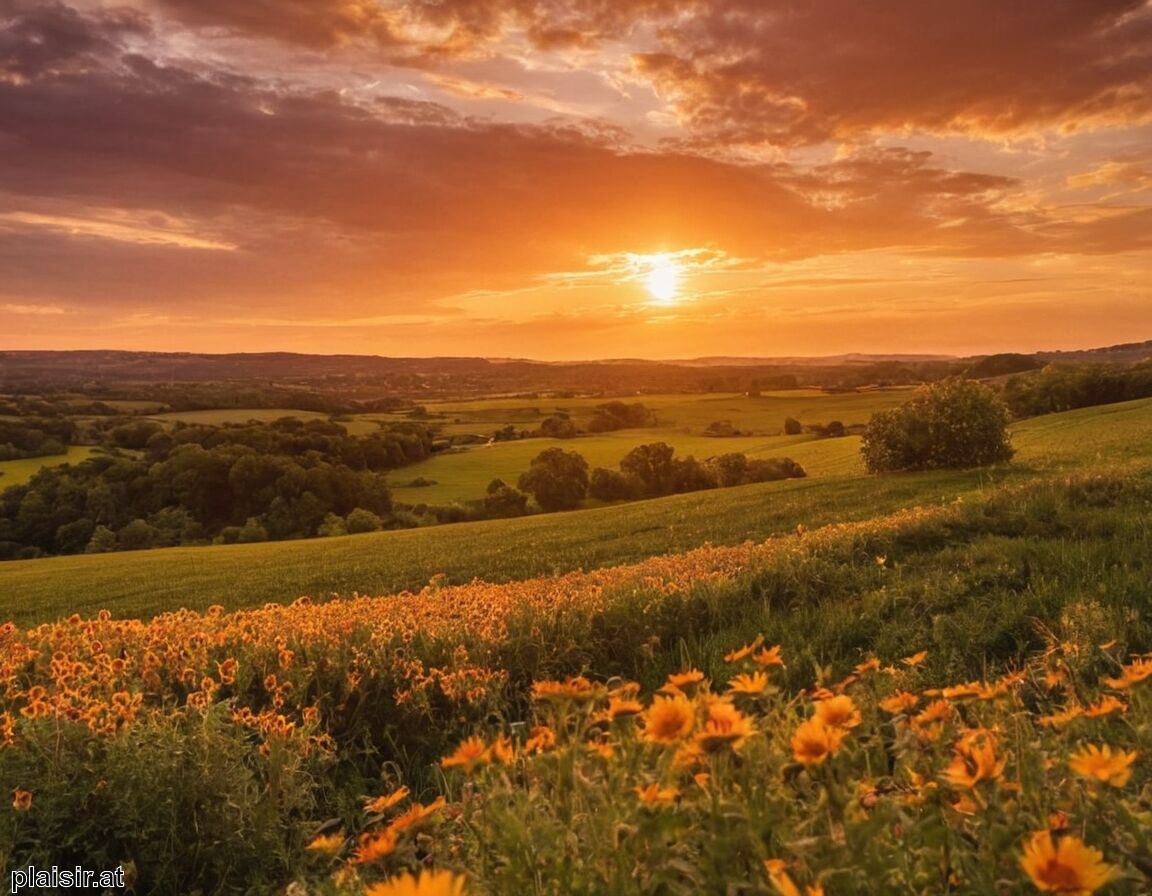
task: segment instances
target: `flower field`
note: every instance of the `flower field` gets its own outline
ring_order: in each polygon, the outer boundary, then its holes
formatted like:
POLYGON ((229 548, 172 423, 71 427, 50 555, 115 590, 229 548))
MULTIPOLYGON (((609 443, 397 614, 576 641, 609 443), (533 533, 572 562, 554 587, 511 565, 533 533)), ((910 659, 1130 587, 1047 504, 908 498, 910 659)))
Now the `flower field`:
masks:
POLYGON ((149 621, 75 617, 29 629, 0 625, 0 779, 11 795, 0 811, 0 864, 123 866, 138 892, 198 892, 733 893, 1146 892, 1152 807, 1147 752, 1152 726, 1152 664, 1149 660, 1147 481, 1116 473, 993 491, 981 502, 954 502, 732 547, 709 547, 608 569, 501 584, 431 585, 417 593, 162 615, 149 621))

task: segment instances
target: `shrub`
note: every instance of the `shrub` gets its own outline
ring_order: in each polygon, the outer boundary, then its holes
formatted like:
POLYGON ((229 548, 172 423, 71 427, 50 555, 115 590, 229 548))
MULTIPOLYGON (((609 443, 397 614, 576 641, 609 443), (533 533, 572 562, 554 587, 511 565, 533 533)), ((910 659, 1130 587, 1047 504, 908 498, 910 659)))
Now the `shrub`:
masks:
POLYGON ((988 386, 957 378, 949 378, 922 388, 904 405, 874 415, 865 430, 861 449, 864 461, 870 472, 879 472, 978 467, 1010 459, 1014 452, 1009 444, 1007 429, 1009 414, 1006 407, 988 386))

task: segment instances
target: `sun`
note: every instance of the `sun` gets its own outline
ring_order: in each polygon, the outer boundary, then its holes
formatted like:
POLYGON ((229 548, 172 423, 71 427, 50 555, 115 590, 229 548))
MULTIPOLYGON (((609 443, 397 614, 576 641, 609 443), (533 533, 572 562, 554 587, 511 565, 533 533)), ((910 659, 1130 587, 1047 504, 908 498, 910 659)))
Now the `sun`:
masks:
POLYGON ((680 287, 681 268, 669 255, 652 255, 645 259, 647 271, 644 275, 644 283, 655 304, 666 305, 674 304, 679 295, 680 287))

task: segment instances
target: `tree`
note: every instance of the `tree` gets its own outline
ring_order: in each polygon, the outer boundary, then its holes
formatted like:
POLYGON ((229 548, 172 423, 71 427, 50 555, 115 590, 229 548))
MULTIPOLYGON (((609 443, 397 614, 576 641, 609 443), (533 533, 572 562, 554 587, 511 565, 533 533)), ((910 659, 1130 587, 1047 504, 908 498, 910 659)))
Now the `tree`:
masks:
POLYGON ((787 435, 798 435, 802 433, 802 425, 799 420, 791 417, 786 417, 784 423, 784 433, 787 435))
POLYGON ((593 470, 590 476, 588 493, 590 497, 600 501, 607 502, 627 499, 633 496, 630 482, 625 476, 616 471, 598 467, 593 470))
POLYGON ((877 472, 975 467, 1008 460, 1014 452, 1009 443, 1007 428, 1009 413, 1004 404, 987 385, 954 377, 921 388, 903 405, 874 415, 865 429, 861 450, 868 471, 877 472))
POLYGON ((345 521, 346 529, 349 534, 355 534, 379 531, 382 527, 382 519, 375 513, 362 507, 357 507, 348 514, 345 521))
POLYGON ((516 489, 510 487, 500 479, 494 479, 487 488, 482 504, 485 516, 493 518, 513 517, 522 515, 526 512, 527 504, 527 496, 516 489))
POLYGON ((531 463, 529 470, 518 478, 518 489, 532 495, 541 508, 546 511, 566 510, 575 508, 586 495, 588 486, 588 464, 579 453, 556 448, 549 448, 538 455, 531 463))
POLYGON ((636 446, 621 461, 619 466, 622 472, 639 483, 641 493, 646 496, 656 496, 672 494, 675 486, 675 470, 673 462, 674 448, 663 441, 636 446))

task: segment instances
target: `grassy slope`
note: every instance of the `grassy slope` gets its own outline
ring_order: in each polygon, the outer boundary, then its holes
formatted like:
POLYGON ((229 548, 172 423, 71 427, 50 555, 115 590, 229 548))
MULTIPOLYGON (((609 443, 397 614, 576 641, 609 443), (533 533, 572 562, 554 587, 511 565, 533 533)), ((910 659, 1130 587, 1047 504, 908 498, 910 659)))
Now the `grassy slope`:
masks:
POLYGON ((86 446, 70 446, 64 454, 7 461, 0 461, 0 490, 27 482, 39 470, 46 467, 78 463, 86 459, 93 453, 94 449, 86 446))
POLYGON ((25 624, 77 612, 88 615, 105 606, 121 616, 146 615, 183 606, 200 609, 216 602, 231 608, 292 599, 301 594, 384 593, 421 586, 437 573, 456 583, 478 578, 500 582, 563 570, 617 564, 710 542, 733 543, 793 530, 797 524, 813 527, 837 521, 862 520, 910 506, 933 503, 987 490, 991 485, 1116 461, 1148 462, 1152 457, 1152 399, 1025 421, 1014 429, 1019 455, 1013 464, 993 470, 868 477, 834 476, 749 486, 563 514, 318 540, 205 548, 183 548, 94 556, 75 556, 0 564, 0 616, 25 624))

